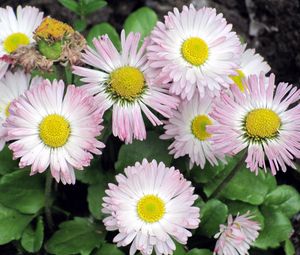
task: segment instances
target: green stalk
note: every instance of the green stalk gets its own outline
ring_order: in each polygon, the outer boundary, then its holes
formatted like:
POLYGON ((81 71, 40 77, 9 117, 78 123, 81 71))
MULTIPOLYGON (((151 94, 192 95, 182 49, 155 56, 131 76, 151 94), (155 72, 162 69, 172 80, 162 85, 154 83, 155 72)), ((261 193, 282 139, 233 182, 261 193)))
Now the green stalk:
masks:
POLYGON ((53 231, 54 225, 53 221, 51 208, 52 202, 52 198, 51 193, 52 183, 53 179, 51 174, 49 170, 46 175, 45 192, 45 215, 47 224, 51 232, 53 231))

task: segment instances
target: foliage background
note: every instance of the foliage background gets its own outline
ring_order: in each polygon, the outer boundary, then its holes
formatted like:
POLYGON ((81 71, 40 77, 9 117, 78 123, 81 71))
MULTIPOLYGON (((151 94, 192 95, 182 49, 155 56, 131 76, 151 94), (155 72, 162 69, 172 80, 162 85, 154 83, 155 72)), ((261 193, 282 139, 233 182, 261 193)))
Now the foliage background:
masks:
MULTIPOLYGON (((219 12, 223 12, 226 19, 234 25, 234 29, 240 34, 250 47, 254 47, 269 63, 277 77, 277 81, 286 81, 300 86, 300 0, 196 0, 192 1, 184 0, 109 0, 107 6, 88 16, 86 25, 87 31, 95 25, 104 22, 110 23, 120 32, 128 15, 142 6, 147 6, 153 9, 162 20, 164 14, 175 6, 180 8, 185 4, 192 3, 198 7, 207 6, 215 7, 219 12)), ((113 178, 109 171, 116 168, 116 173, 135 160, 128 157, 131 148, 127 147, 126 151, 119 140, 110 136, 100 163, 94 160, 94 169, 101 168, 105 174, 99 175, 93 171, 78 177, 80 181, 74 186, 68 186, 56 185, 53 192, 56 197, 56 208, 59 212, 54 213, 54 222, 58 223, 73 218, 58 229, 57 224, 53 227, 63 235, 71 235, 67 231, 70 227, 76 230, 77 226, 82 232, 80 237, 92 247, 94 242, 101 238, 101 234, 89 236, 90 231, 95 225, 91 226, 80 218, 73 219, 74 215, 78 217, 86 217, 91 213, 97 219, 101 219, 102 216, 99 211, 99 199, 98 195, 102 193, 107 182, 113 178), (59 211, 61 207, 65 211, 59 211)), ((70 24, 74 24, 78 18, 74 13, 63 7, 55 0, 26 0, 22 1, 10 0, 0 0, 1 7, 8 5, 15 7, 20 4, 25 5, 32 5, 41 9, 46 14, 70 24)), ((14 208, 26 214, 35 213, 44 205, 43 197, 37 197, 37 190, 44 189, 44 178, 36 175, 36 186, 32 187, 32 183, 28 183, 27 195, 29 200, 22 203, 31 202, 30 197, 34 197, 35 203, 29 207, 14 208)), ((38 217, 34 223, 34 230, 28 229, 22 244, 27 243, 29 251, 40 244, 41 240, 34 239, 34 243, 30 243, 32 240, 31 236, 39 232, 45 232, 45 239, 49 239, 49 229, 43 229, 42 218, 38 217)), ((286 174, 280 173, 276 176, 277 184, 287 184, 295 187, 300 193, 300 176, 299 171, 288 171, 286 174)), ((26 185, 26 173, 15 173, 13 177, 4 179, 6 184, 0 187, 0 199, 3 203, 3 195, 7 194, 7 188, 11 185, 10 181, 17 179, 26 185)), ((19 242, 14 242, 0 247, 0 254, 10 255, 23 254, 19 242)), ((292 239, 296 247, 298 254, 300 254, 300 213, 293 218, 294 233, 292 239)), ((151 156, 151 141, 158 139, 156 133, 152 131, 149 135, 149 142, 146 146, 136 144, 132 154, 137 153, 139 147, 144 152, 143 156, 151 156), (149 154, 145 151, 149 149, 149 154)), ((218 200, 212 201, 206 208, 208 214, 211 207, 219 211, 226 210, 218 200)), ((106 254, 108 250, 117 255, 122 254, 111 245, 97 251, 97 255, 106 254)), ((166 155, 166 150, 156 153, 168 166, 172 158, 166 155)), ((31 221, 33 216, 28 216, 22 219, 25 226, 31 221)), ((205 235, 211 235, 210 228, 201 228, 205 235)), ((191 247, 197 246, 197 240, 192 238, 190 242, 191 247)), ((13 166, 1 166, 0 173, 13 166)), ((82 252, 82 254, 89 254, 88 244, 82 252)), ((276 254, 284 254, 283 248, 279 248, 276 254)), ((211 241, 202 239, 205 245, 209 246, 211 241)), ((15 223, 7 221, 7 227, 9 228, 15 223)), ((107 239, 112 239, 113 235, 109 233, 107 239)), ((260 203, 252 198, 251 203, 260 203)), ((206 182, 200 177, 199 183, 206 182)), ((11 190, 15 195, 20 191, 11 190)), ((198 176, 192 176, 196 181, 198 176)), ((271 197, 268 202, 272 204, 271 197)), ((233 192, 227 191, 232 196, 233 192)), ((281 231, 279 225, 277 231, 281 231)), ((236 207, 233 203, 231 208, 236 207)), ((179 251, 178 255, 184 254, 179 251)), ((57 249, 58 244, 54 242, 57 249)), ((267 252, 262 254, 273 254, 267 252)), ((280 194, 285 193, 279 190, 280 194)), ((24 198, 24 194, 19 197, 24 198)), ((268 214, 273 212, 264 212, 268 214)))

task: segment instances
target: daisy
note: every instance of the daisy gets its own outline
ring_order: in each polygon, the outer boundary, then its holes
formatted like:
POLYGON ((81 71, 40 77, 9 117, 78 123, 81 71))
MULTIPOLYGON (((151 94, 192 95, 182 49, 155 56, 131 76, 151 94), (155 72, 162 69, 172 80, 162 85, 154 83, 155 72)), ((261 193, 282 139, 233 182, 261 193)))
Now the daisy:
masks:
POLYGON ((154 126, 162 124, 161 120, 148 109, 151 108, 165 117, 171 117, 172 109, 177 107, 178 102, 178 98, 168 95, 168 90, 160 85, 153 83, 153 72, 149 67, 145 53, 145 49, 149 45, 146 39, 139 49, 140 34, 129 33, 126 39, 124 29, 121 34, 121 39, 122 51, 119 53, 107 35, 93 40, 96 51, 89 47, 82 56, 84 62, 96 68, 96 69, 74 66, 74 73, 84 78, 80 79, 87 85, 84 87, 89 93, 96 96, 99 106, 104 111, 112 107, 113 109, 113 122, 112 124, 113 134, 127 143, 131 143, 133 139, 137 139, 142 140, 146 138, 146 131, 142 113, 147 117, 154 126))
POLYGON ((215 149, 221 151, 226 154, 236 154, 247 147, 248 153, 246 160, 247 166, 252 171, 258 172, 258 168, 266 168, 265 156, 269 162, 272 174, 275 175, 277 171, 281 170, 285 172, 287 169, 286 165, 296 168, 292 160, 300 157, 300 107, 298 103, 300 96, 300 90, 286 83, 279 83, 276 89, 274 84, 275 78, 273 73, 267 79, 262 72, 259 77, 255 75, 251 76, 244 84, 247 89, 243 92, 239 90, 237 86, 232 86, 232 96, 224 93, 216 104, 210 116, 219 121, 206 129, 213 134, 211 138, 215 149))
POLYGON ((179 106, 177 111, 174 111, 174 115, 170 118, 164 127, 166 131, 160 138, 165 139, 174 139, 173 143, 169 146, 170 154, 174 154, 174 159, 186 155, 188 155, 190 159, 190 168, 192 168, 194 164, 195 164, 203 169, 207 158, 211 165, 218 165, 217 158, 223 159, 222 154, 216 154, 212 148, 211 143, 208 139, 212 136, 206 130, 206 126, 211 124, 215 121, 207 115, 211 112, 212 102, 212 98, 207 97, 200 99, 198 95, 196 95, 189 101, 183 101, 179 106))
POLYGON ((6 129, 3 127, 3 123, 4 123, 6 119, 10 114, 9 108, 12 101, 20 96, 32 86, 42 81, 42 78, 36 77, 31 80, 31 75, 27 74, 20 70, 19 70, 14 73, 8 71, 2 79, 0 79, 0 89, 1 93, 0 102, 0 151, 2 150, 5 144, 6 129))
POLYGON ((165 166, 162 162, 158 163, 154 160, 149 163, 145 158, 140 165, 139 161, 133 166, 128 167, 124 170, 125 174, 116 175, 117 185, 109 183, 109 189, 105 191, 108 196, 103 198, 103 213, 110 215, 103 220, 107 230, 112 231, 119 230, 118 234, 114 239, 118 246, 125 246, 131 243, 130 255, 134 255, 138 249, 144 255, 151 255, 153 251, 158 255, 165 254, 165 255, 172 254, 176 247, 173 238, 180 243, 186 244, 187 240, 192 234, 186 229, 196 229, 199 224, 199 208, 192 206, 198 195, 193 195, 194 189, 190 182, 186 180, 180 172, 173 167, 169 168, 165 166))
MULTIPOLYGON (((34 42, 33 35, 34 30, 38 27, 41 22, 43 18, 43 13, 38 10, 37 8, 28 6, 24 7, 19 6, 18 5, 16 15, 10 5, 5 8, 0 8, 0 58, 4 56, 12 53, 16 50, 21 46, 25 46, 33 42, 34 42)), ((2 64, 8 66, 8 63, 2 64)))
POLYGON ((249 216, 249 213, 244 215, 238 216, 233 220, 233 216, 229 214, 227 226, 223 225, 220 225, 220 232, 215 235, 215 238, 219 238, 216 244, 214 251, 214 255, 244 255, 249 254, 248 251, 251 245, 259 235, 258 231, 261 229, 258 223, 252 220, 253 216, 249 216))
POLYGON ((255 75, 259 76, 260 72, 267 73, 272 69, 269 65, 260 54, 255 54, 255 49, 247 49, 246 51, 246 45, 243 46, 244 50, 244 51, 241 57, 241 64, 240 69, 237 70, 238 75, 229 77, 233 80, 233 82, 242 90, 240 91, 244 91, 243 80, 244 78, 248 78, 251 75, 255 75))
POLYGON ((158 79, 164 83, 172 82, 170 86, 170 92, 177 95, 181 95, 182 99, 187 98, 189 101, 195 93, 199 92, 202 98, 207 93, 211 95, 216 95, 223 88, 228 88, 231 81, 229 75, 235 75, 239 65, 242 49, 240 42, 235 32, 231 32, 232 25, 228 24, 221 14, 217 14, 215 9, 205 7, 197 11, 192 4, 190 7, 184 6, 181 14, 178 9, 174 7, 174 12, 169 12, 165 19, 165 23, 158 22, 151 35, 151 44, 148 48, 148 57, 150 61, 150 66, 159 70, 158 79))
POLYGON ((102 120, 93 98, 81 89, 72 85, 68 85, 64 96, 65 85, 63 81, 54 81, 52 85, 48 79, 41 84, 27 91, 17 99, 12 102, 10 106, 10 113, 5 124, 7 131, 7 139, 13 142, 8 146, 13 152, 14 158, 20 158, 19 166, 22 168, 31 165, 31 175, 43 172, 50 166, 51 173, 57 182, 75 184, 75 179, 74 168, 81 170, 88 165, 93 157, 92 153, 99 155, 104 145, 96 139, 102 129, 100 124, 102 120))

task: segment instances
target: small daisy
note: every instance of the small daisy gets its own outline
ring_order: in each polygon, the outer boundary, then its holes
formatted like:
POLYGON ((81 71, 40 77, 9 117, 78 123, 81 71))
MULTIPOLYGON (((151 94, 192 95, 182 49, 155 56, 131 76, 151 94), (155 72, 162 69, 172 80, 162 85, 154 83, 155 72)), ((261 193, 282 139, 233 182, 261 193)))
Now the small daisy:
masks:
POLYGON ((129 33, 126 39, 124 30, 123 29, 121 36, 122 51, 119 53, 109 38, 105 36, 93 40, 96 51, 89 47, 82 56, 84 62, 96 68, 96 70, 82 67, 74 66, 74 73, 84 78, 80 79, 87 84, 84 88, 88 90, 92 95, 96 95, 100 107, 105 111, 111 107, 113 108, 113 122, 112 124, 113 134, 127 143, 131 143, 133 139, 144 140, 146 137, 146 131, 142 113, 148 118, 154 126, 163 124, 160 119, 149 110, 151 108, 165 117, 171 117, 172 109, 177 107, 178 101, 176 97, 168 95, 168 90, 160 85, 152 84, 153 72, 149 67, 145 53, 145 50, 148 45, 148 40, 145 41, 139 49, 140 34, 129 33))
MULTIPOLYGON (((0 8, 0 58, 4 56, 12 53, 16 50, 21 46, 25 46, 33 42, 34 42, 33 35, 34 30, 38 27, 41 22, 43 18, 43 13, 38 10, 37 8, 28 6, 23 8, 18 5, 16 15, 10 5, 5 8, 0 8)), ((8 67, 8 62, 4 64, 8 67)))
POLYGON ((285 172, 287 169, 286 165, 296 168, 292 160, 300 157, 300 107, 298 103, 300 98, 300 90, 286 83, 280 83, 276 88, 274 84, 275 78, 274 73, 266 78, 262 72, 259 77, 255 75, 250 76, 244 84, 247 88, 244 92, 240 91, 237 86, 231 86, 232 96, 224 93, 217 102, 210 116, 219 122, 207 127, 209 133, 213 134, 211 138, 215 149, 221 151, 226 154, 236 154, 247 147, 248 153, 246 160, 247 166, 252 171, 258 173, 258 169, 262 168, 266 169, 265 157, 268 159, 272 174, 275 175, 277 171, 281 170, 285 172))
POLYGON ((165 255, 172 254, 176 247, 173 238, 180 243, 186 244, 188 239, 192 234, 186 229, 196 229, 199 224, 199 208, 192 206, 198 196, 193 194, 194 190, 190 182, 186 180, 180 172, 173 167, 169 168, 165 166, 162 162, 158 164, 154 159, 150 164, 145 158, 142 163, 137 162, 134 166, 127 167, 124 174, 116 175, 117 185, 109 183, 109 189, 105 191, 108 196, 103 198, 103 213, 111 215, 104 219, 104 223, 108 231, 114 231, 118 229, 119 233, 114 239, 118 246, 126 246, 131 243, 130 255, 134 255, 138 249, 144 255, 151 255, 153 251, 158 255, 165 254, 165 255))
POLYGON ((75 179, 74 168, 81 170, 88 165, 93 157, 92 153, 99 155, 104 145, 96 139, 102 129, 101 122, 102 122, 101 115, 97 109, 94 99, 81 89, 71 85, 67 86, 66 92, 64 96, 65 84, 61 81, 54 81, 52 85, 48 80, 41 84, 27 91, 17 99, 12 102, 9 109, 10 113, 6 121, 5 126, 7 129, 7 139, 13 142, 8 146, 13 152, 14 158, 21 158, 19 165, 22 168, 31 165, 31 175, 43 172, 47 169, 49 165, 53 177, 59 182, 60 180, 64 183, 75 184, 75 179))
POLYGON ((233 81, 241 90, 242 91, 244 91, 243 80, 244 78, 248 78, 251 75, 255 75, 260 76, 258 75, 262 72, 266 74, 267 73, 272 69, 269 65, 260 54, 255 54, 255 49, 247 49, 246 51, 246 45, 243 46, 244 50, 244 51, 241 57, 241 65, 240 69, 237 70, 238 75, 236 76, 232 76, 230 77, 233 81))
POLYGON ((170 153, 174 155, 174 159, 186 155, 188 155, 190 159, 190 168, 192 168, 194 163, 195 164, 203 169, 207 158, 211 165, 218 165, 217 158, 223 159, 222 155, 216 154, 212 148, 211 143, 208 139, 212 135, 206 131, 206 126, 213 124, 214 120, 207 115, 211 112, 212 100, 210 97, 205 97, 201 99, 196 95, 189 101, 183 101, 179 106, 177 111, 174 111, 174 115, 168 121, 164 128, 167 131, 160 137, 163 139, 174 139, 174 142, 169 147, 170 153))
POLYGON ((181 14, 176 7, 173 13, 169 12, 165 19, 165 23, 158 22, 150 37, 152 42, 148 49, 148 57, 150 61, 150 66, 161 70, 157 78, 164 83, 172 82, 170 86, 170 92, 177 95, 181 95, 182 99, 187 98, 189 101, 198 90, 202 98, 207 93, 211 95, 217 95, 222 88, 227 88, 231 82, 229 75, 236 75, 236 71, 239 67, 240 60, 242 49, 240 42, 235 32, 231 32, 232 25, 228 24, 221 14, 217 14, 215 9, 205 7, 197 11, 192 4, 190 7, 184 6, 181 14))
POLYGON ((248 251, 250 249, 250 245, 255 241, 259 234, 258 231, 261 229, 258 223, 252 220, 253 216, 249 216, 249 213, 244 215, 238 216, 233 220, 232 214, 228 216, 228 222, 227 226, 223 225, 220 225, 220 232, 215 235, 215 238, 218 238, 214 251, 214 255, 244 255, 249 254, 248 251))
POLYGON ((38 77, 31 79, 31 75, 27 74, 20 70, 19 70, 14 73, 8 71, 2 79, 0 79, 0 89, 1 93, 0 102, 0 151, 2 150, 5 144, 6 129, 3 127, 3 123, 4 123, 6 119, 10 114, 9 108, 12 101, 20 96, 32 86, 43 80, 38 77))

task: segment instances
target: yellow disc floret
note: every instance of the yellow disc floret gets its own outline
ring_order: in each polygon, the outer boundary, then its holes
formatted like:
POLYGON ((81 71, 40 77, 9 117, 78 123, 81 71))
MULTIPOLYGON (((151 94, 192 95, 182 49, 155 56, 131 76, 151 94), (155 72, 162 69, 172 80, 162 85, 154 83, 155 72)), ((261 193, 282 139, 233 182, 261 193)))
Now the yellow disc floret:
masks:
POLYGON ((183 57, 186 61, 195 66, 200 66, 205 63, 208 58, 209 53, 209 49, 207 43, 203 40, 200 38, 196 37, 192 37, 186 40, 185 40, 183 44, 182 43, 181 52, 183 57))
POLYGON ((119 96, 126 99, 130 100, 133 99, 141 94, 145 85, 145 81, 143 73, 137 68, 128 66, 126 66, 117 69, 111 73, 110 78, 111 87, 114 92, 119 96))
POLYGON ((10 114, 9 110, 11 103, 10 103, 6 106, 5 111, 6 118, 7 116, 8 118, 10 114))
POLYGON ((165 212, 165 205, 164 201, 157 196, 155 195, 146 195, 139 200, 137 204, 137 213, 140 219, 148 223, 154 223, 159 221, 164 216, 165 212))
POLYGON ((64 36, 69 35, 74 33, 74 31, 72 27, 62 22, 52 18, 48 17, 43 20, 43 21, 40 25, 36 30, 35 32, 35 36, 41 39, 48 39, 59 40, 63 39, 64 36))
POLYGON ((202 141, 203 141, 211 137, 211 134, 206 131, 206 127, 207 125, 211 125, 212 123, 211 119, 206 115, 198 115, 193 119, 191 127, 193 133, 195 137, 202 141))
POLYGON ((30 43, 30 39, 26 34, 22 33, 13 33, 6 38, 3 43, 3 46, 6 52, 11 53, 18 49, 21 46, 25 46, 29 44, 30 43))
POLYGON ((244 88, 245 90, 243 83, 243 79, 245 78, 245 74, 240 70, 237 70, 238 75, 234 76, 230 76, 230 77, 233 81, 238 87, 240 90, 240 91, 244 92, 244 88))
POLYGON ((260 108, 261 109, 257 109, 253 110, 247 115, 245 124, 246 126, 246 130, 249 137, 257 139, 272 138, 276 136, 280 127, 281 123, 281 121, 278 115, 272 110, 268 109, 260 108))
POLYGON ((39 135, 42 141, 48 146, 52 148, 58 148, 63 146, 66 144, 71 133, 70 125, 68 121, 62 116, 56 114, 53 114, 49 115, 43 119, 39 126, 39 135))

